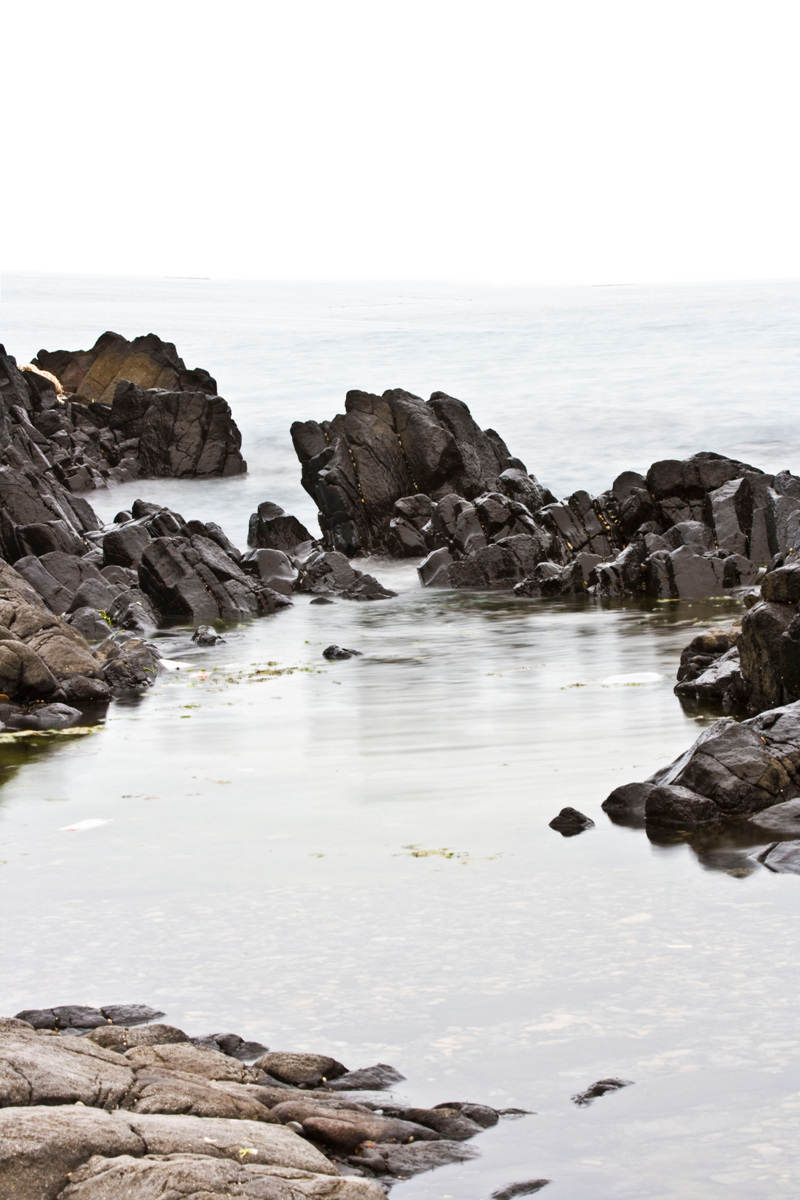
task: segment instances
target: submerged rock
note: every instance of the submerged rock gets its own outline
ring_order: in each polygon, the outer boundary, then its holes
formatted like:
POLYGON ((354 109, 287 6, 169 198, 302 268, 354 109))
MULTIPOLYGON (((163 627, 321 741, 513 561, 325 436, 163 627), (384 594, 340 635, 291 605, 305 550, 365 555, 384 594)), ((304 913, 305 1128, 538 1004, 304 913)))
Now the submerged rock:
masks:
POLYGON ((336 645, 329 645, 322 653, 327 660, 332 661, 345 660, 357 656, 361 656, 361 652, 356 650, 340 647, 336 645))
POLYGON ((588 1106, 597 1098, 625 1087, 632 1085, 632 1081, 618 1078, 607 1078, 597 1081, 585 1090, 571 1097, 573 1103, 579 1106, 588 1106))

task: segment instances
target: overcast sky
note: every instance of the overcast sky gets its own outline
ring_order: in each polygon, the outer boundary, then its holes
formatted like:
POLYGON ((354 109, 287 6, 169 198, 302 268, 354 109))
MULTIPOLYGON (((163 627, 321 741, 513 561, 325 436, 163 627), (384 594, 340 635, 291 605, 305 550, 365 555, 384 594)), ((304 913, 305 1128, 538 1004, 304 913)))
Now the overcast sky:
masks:
POLYGON ((798 0, 291 0, 2 0, 0 264, 5 269, 300 279, 446 279, 508 283, 629 282, 800 276, 798 0))

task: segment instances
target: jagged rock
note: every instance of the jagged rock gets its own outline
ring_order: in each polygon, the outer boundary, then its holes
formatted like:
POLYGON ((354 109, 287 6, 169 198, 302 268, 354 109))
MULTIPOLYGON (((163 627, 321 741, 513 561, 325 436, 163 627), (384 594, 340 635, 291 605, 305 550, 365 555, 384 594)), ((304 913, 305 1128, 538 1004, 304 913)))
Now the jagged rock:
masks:
POLYGON ((777 873, 800 874, 800 840, 793 840, 774 843, 759 855, 759 861, 770 870, 777 873))
POLYGON ((158 537, 145 548, 139 567, 140 586, 163 617, 207 624, 218 620, 233 621, 274 612, 290 604, 288 598, 273 591, 244 573, 237 563, 211 539, 195 535, 190 539, 179 537, 158 537))
POLYGON ((794 797, 800 785, 800 706, 800 702, 773 709, 741 723, 726 717, 704 730, 693 746, 669 766, 657 772, 642 784, 615 789, 604 803, 603 808, 618 819, 624 818, 625 806, 634 816, 641 805, 647 826, 687 830, 750 816, 794 797))
POLYGON ((796 606, 771 602, 765 600, 749 609, 743 617, 739 647, 742 673, 748 689, 750 707, 757 712, 800 699, 800 609, 796 606))
POLYGON ((192 642, 201 646, 212 646, 224 640, 210 625, 201 625, 197 627, 192 635, 192 642))
POLYGON ((103 549, 104 565, 108 566, 115 565, 124 567, 137 568, 146 547, 152 540, 150 533, 141 525, 132 521, 107 533, 103 539, 103 549))
POLYGON ((346 1073, 346 1068, 336 1060, 328 1056, 302 1053, 282 1052, 270 1051, 255 1062, 255 1067, 267 1073, 279 1081, 295 1085, 314 1087, 323 1081, 340 1077, 346 1073))
POLYGON ((574 808, 569 806, 562 809, 558 815, 549 822, 549 827, 559 832, 565 837, 572 837, 590 828, 594 827, 594 823, 591 819, 574 808))
POLYGON ((99 610, 93 607, 83 606, 72 612, 68 619, 70 627, 81 634, 88 642, 104 640, 109 634, 110 630, 109 622, 101 614, 99 610))
POLYGON ((764 600, 772 603, 788 605, 795 605, 800 604, 800 563, 790 563, 768 572, 764 577, 761 584, 761 592, 764 600))
POLYGON ((674 690, 677 695, 683 698, 691 698, 703 702, 720 704, 729 709, 740 709, 745 705, 749 690, 742 676, 739 648, 734 647, 716 658, 705 670, 690 680, 677 683, 674 690))
POLYGON ((162 1011, 155 1009, 150 1006, 142 1004, 124 1004, 120 1005, 110 1005, 102 1007, 100 1011, 108 1021, 116 1024, 128 1026, 141 1024, 155 1020, 165 1015, 162 1011))
POLYGON ((291 430, 295 450, 302 464, 302 484, 317 503, 325 546, 351 554, 385 549, 395 502, 418 492, 435 500, 451 492, 470 499, 488 491, 503 492, 499 477, 508 468, 524 469, 493 430, 481 432, 463 403, 438 391, 426 402, 398 388, 379 396, 357 391, 347 392, 344 414, 329 422, 296 422, 291 430))
POLYGON ((383 587, 373 576, 354 569, 343 553, 315 551, 300 564, 298 578, 294 586, 297 591, 319 594, 334 594, 346 599, 367 601, 394 597, 396 593, 383 587))
POLYGON ((250 516, 248 535, 248 545, 254 548, 279 551, 291 555, 299 544, 312 540, 312 536, 297 518, 285 513, 281 507, 271 502, 264 502, 259 505, 257 512, 250 516))

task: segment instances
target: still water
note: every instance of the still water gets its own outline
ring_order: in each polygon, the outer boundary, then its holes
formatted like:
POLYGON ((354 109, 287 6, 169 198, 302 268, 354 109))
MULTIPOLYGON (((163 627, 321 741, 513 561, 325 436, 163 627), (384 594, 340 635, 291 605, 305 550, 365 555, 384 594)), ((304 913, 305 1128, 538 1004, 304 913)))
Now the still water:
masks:
MULTIPOLYGON (((147 1001, 194 1034, 229 1028, 278 1048, 331 1051, 349 1066, 391 1061, 409 1077, 399 1092, 418 1103, 468 1099, 536 1111, 480 1135, 481 1159, 396 1185, 399 1200, 474 1200, 513 1180, 549 1177, 552 1200, 796 1196, 799 1163, 800 1041, 796 1029, 798 880, 760 870, 744 878, 711 869, 689 846, 655 847, 642 832, 611 825, 599 807, 613 786, 646 775, 690 744, 710 715, 684 713, 671 691, 680 650, 696 630, 735 615, 732 603, 604 606, 419 590, 412 564, 372 566, 398 597, 383 603, 312 606, 301 596, 291 611, 228 631, 226 644, 199 652, 180 630, 164 638, 164 651, 177 663, 140 702, 113 705, 104 724, 84 736, 34 738, 0 747, 0 962, 0 1012, 53 1003, 147 1001), (547 823, 567 803, 591 815, 595 829, 563 840, 547 823), (608 1074, 636 1084, 579 1110, 569 1096, 608 1074), (328 665, 320 653, 331 641, 362 650, 363 658, 328 665), (84 821, 104 822, 74 833, 63 828, 84 821)), ((272 498, 312 522, 287 434, 291 419, 332 416, 349 386, 446 390, 464 399, 556 493, 606 487, 618 470, 708 447, 772 468, 800 465, 796 413, 798 285, 545 292, 243 284, 19 277, 3 277, 2 340, 23 362, 41 346, 87 346, 107 327, 131 336, 151 329, 176 342, 187 362, 213 371, 240 424, 252 473, 243 481, 140 483, 90 497, 106 520, 138 494, 220 523, 241 546, 254 504, 272 498)))

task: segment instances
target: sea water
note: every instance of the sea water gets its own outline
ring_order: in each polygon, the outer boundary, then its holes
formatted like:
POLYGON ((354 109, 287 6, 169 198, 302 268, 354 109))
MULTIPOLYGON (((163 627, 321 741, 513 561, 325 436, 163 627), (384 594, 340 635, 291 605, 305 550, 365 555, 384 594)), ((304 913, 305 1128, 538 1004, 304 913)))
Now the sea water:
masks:
MULTIPOLYGON (((652 845, 643 832, 611 825, 599 806, 613 786, 644 777, 688 746, 714 714, 684 711, 671 691, 680 650, 697 631, 736 616, 735 602, 603 605, 421 590, 412 564, 372 562, 371 569, 399 595, 385 603, 314 606, 300 596, 291 610, 227 631, 225 644, 201 651, 173 630, 162 644, 176 664, 144 698, 114 705, 93 732, 23 739, 0 746, 1 1012, 56 1003, 150 1002, 192 1034, 231 1029, 277 1048, 331 1052, 350 1067, 390 1061, 408 1077, 397 1092, 415 1104, 470 1100, 533 1110, 476 1138, 482 1157, 395 1185, 398 1198, 473 1200, 515 1180, 549 1177, 552 1199, 795 1196, 799 1161, 800 1041, 796 1032, 798 883, 795 877, 714 869, 728 861, 697 845, 652 845), (595 829, 564 840, 547 823, 567 803, 593 817, 595 829), (581 1109, 569 1097, 609 1074, 634 1083, 581 1109), (329 665, 320 653, 332 641, 361 650, 364 657, 329 665)), ((128 280, 4 275, 1 341, 24 363, 40 348, 86 348, 108 327, 131 337, 151 330, 176 343, 188 365, 210 369, 242 429, 249 476, 221 481, 142 481, 89 496, 104 521, 140 495, 221 525, 241 547, 256 503, 274 499, 316 528, 287 431, 292 420, 332 417, 350 387, 456 394, 557 494, 606 488, 619 471, 709 448, 771 470, 800 467, 797 412, 799 284, 530 291, 424 285, 288 285, 196 280, 128 280)))

